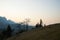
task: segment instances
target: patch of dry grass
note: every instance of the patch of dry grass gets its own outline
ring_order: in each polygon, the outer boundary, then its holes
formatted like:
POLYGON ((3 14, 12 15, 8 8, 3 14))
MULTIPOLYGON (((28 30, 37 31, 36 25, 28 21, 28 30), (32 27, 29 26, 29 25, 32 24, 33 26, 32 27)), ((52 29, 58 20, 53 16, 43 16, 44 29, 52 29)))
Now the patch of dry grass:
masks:
POLYGON ((13 37, 6 39, 9 40, 60 40, 60 25, 50 25, 46 27, 41 29, 42 28, 35 29, 30 31, 24 32, 23 33, 13 37))

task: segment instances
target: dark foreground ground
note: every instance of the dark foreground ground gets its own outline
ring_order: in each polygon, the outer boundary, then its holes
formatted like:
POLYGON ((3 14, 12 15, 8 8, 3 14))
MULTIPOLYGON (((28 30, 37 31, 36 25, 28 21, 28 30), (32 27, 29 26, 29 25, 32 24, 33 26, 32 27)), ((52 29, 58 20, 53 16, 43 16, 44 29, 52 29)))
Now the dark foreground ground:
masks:
POLYGON ((16 36, 6 39, 9 40, 60 40, 60 24, 52 24, 54 25, 50 25, 43 28, 40 28, 34 29, 30 31, 24 32, 21 34, 16 35, 16 36))

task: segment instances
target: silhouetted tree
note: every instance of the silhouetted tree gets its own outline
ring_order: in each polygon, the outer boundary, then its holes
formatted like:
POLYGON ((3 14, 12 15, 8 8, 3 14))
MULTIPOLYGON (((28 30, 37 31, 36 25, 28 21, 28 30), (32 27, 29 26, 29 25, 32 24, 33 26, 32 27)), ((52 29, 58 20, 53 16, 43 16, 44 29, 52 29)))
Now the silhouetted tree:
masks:
POLYGON ((43 23, 41 18, 40 21, 39 27, 43 27, 42 23, 43 23))
POLYGON ((25 24, 25 29, 27 32, 28 28, 28 25, 30 21, 30 19, 25 19, 23 23, 25 24))
POLYGON ((42 19, 40 19, 40 23, 38 23, 36 24, 36 28, 41 27, 43 27, 42 22, 43 24, 42 19))
POLYGON ((6 31, 7 37, 10 37, 12 32, 10 25, 9 24, 6 31))
POLYGON ((37 23, 36 26, 37 29, 39 27, 39 23, 37 23))
POLYGON ((10 25, 9 24, 6 30, 3 30, 2 34, 4 34, 0 37, 2 37, 1 40, 3 40, 11 36, 11 32, 12 32, 10 25))

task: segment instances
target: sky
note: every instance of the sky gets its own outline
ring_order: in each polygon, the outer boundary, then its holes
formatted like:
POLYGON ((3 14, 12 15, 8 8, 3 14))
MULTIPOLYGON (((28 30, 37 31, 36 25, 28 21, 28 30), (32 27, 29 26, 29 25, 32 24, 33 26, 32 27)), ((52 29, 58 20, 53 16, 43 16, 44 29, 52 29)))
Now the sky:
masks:
POLYGON ((42 19, 44 24, 51 24, 56 23, 60 23, 60 0, 0 0, 0 16, 7 17, 5 18, 10 19, 16 22, 22 22, 26 19, 30 19, 30 24, 34 25, 39 22, 40 19, 42 19))

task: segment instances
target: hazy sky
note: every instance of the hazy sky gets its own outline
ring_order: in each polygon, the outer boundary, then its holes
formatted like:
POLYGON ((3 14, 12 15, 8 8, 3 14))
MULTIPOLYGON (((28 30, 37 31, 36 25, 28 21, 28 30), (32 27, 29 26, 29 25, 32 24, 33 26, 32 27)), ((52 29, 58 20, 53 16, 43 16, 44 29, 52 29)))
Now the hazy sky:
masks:
POLYGON ((39 22, 39 19, 42 19, 45 24, 57 23, 60 22, 60 0, 0 0, 0 16, 3 16, 7 18, 8 19, 10 19, 16 22, 20 22, 24 20, 26 18, 30 18, 32 24, 37 24, 35 23, 39 22))

